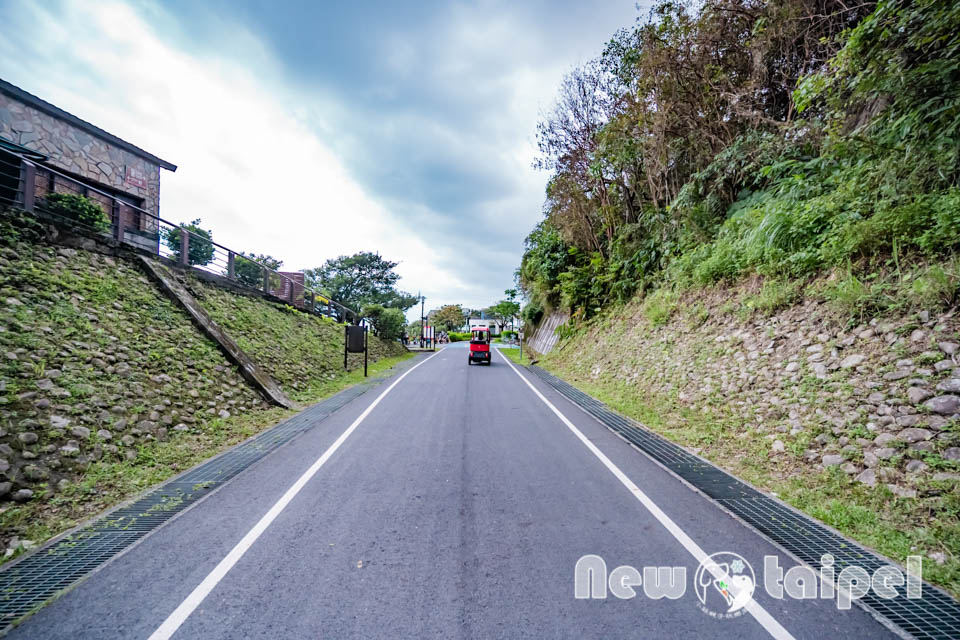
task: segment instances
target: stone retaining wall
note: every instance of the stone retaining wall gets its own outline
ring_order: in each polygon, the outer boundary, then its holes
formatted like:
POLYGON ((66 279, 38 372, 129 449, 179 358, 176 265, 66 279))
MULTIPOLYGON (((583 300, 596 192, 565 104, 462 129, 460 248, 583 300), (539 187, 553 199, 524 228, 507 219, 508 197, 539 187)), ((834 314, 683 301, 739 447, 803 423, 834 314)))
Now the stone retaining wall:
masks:
POLYGON ((726 415, 739 427, 729 438, 752 432, 769 440, 769 455, 775 459, 799 450, 805 463, 821 468, 837 466, 856 481, 872 486, 882 483, 899 496, 913 497, 925 480, 956 482, 960 479, 960 325, 955 311, 939 314, 925 312, 903 317, 874 319, 854 325, 819 301, 809 300, 769 317, 744 320, 722 310, 721 299, 706 305, 690 299, 664 327, 652 328, 637 304, 626 311, 633 317, 604 324, 554 350, 553 364, 562 373, 590 381, 611 375, 636 386, 637 394, 652 393, 672 399, 687 408, 726 415), (568 349, 585 356, 557 354, 568 349))

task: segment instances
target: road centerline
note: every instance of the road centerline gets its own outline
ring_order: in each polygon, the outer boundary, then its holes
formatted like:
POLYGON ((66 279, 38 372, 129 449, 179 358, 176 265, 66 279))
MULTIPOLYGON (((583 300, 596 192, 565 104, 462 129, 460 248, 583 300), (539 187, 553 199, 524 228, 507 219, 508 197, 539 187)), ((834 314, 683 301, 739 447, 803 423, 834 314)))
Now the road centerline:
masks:
MULTIPOLYGON (((696 542, 678 525, 612 461, 595 445, 551 402, 526 378, 500 350, 496 349, 497 353, 533 392, 635 497, 658 521, 694 558, 701 565, 709 557, 696 542)), ((744 608, 772 637, 778 640, 793 640, 793 636, 770 614, 752 598, 744 608)), ((706 566, 715 577, 730 581, 728 577, 717 567, 706 566)))
POLYGON ((235 565, 310 480, 386 396, 408 375, 441 352, 437 352, 407 370, 375 399, 308 469, 302 474, 204 579, 150 636, 148 640, 168 640, 235 565))

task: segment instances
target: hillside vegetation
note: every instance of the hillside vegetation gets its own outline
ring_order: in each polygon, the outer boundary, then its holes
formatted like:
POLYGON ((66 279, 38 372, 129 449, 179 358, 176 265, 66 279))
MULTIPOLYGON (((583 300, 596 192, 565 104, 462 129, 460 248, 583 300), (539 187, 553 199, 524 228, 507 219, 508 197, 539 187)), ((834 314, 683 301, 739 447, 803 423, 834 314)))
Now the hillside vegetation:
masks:
POLYGON ((550 171, 543 219, 528 236, 518 276, 529 303, 522 314, 533 325, 550 310, 569 312, 570 320, 559 327, 560 341, 539 363, 614 407, 888 556, 902 561, 910 552, 925 555, 924 577, 960 594, 960 330, 956 308, 960 270, 960 3, 928 0, 850 4, 825 0, 708 0, 702 3, 657 2, 646 21, 616 34, 600 56, 565 78, 556 107, 539 126, 540 166, 550 171))
MULTIPOLYGON (((28 214, 0 210, 0 560, 9 559, 113 505, 277 423, 291 412, 271 406, 242 378, 237 369, 176 304, 167 298, 132 260, 48 243, 47 229, 28 214)), ((343 326, 277 304, 206 285, 196 285, 209 313, 233 333, 236 341, 302 403, 318 400, 362 379, 362 359, 352 355, 350 374, 342 371, 343 326)), ((407 354, 401 346, 371 338, 371 373, 380 372, 407 354)))
POLYGON ((942 307, 955 302, 960 269, 954 254, 960 243, 960 4, 931 0, 850 4, 825 0, 707 1, 694 10, 676 2, 658 1, 646 22, 615 34, 601 57, 572 72, 564 81, 556 107, 539 127, 540 166, 551 171, 543 220, 529 236, 518 276, 530 300, 525 317, 534 322, 545 309, 564 306, 573 312, 573 325, 635 295, 734 281, 757 273, 780 285, 830 269, 837 275, 821 293, 855 315, 887 309, 942 307))
MULTIPOLYGON (((240 295, 191 278, 189 284, 190 290, 211 316, 237 343, 242 349, 262 366, 281 386, 290 397, 298 401, 311 401, 322 395, 343 373, 343 352, 344 326, 330 319, 304 313, 290 306, 278 305, 257 296, 240 295)), ((369 361, 374 362, 386 357, 397 357, 407 352, 398 341, 387 341, 371 335, 368 341, 369 361)), ((363 367, 363 354, 348 354, 348 368, 352 370, 363 367)))

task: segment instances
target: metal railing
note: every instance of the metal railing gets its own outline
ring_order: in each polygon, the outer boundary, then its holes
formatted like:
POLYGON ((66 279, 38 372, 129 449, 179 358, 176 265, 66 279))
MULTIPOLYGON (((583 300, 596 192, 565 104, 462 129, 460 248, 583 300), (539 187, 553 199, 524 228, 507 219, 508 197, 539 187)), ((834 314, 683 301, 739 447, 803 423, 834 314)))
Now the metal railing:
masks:
POLYGON ((359 314, 319 291, 306 286, 304 273, 300 272, 281 272, 253 258, 215 242, 203 232, 170 222, 144 209, 133 202, 131 197, 95 187, 45 164, 38 164, 14 152, 3 150, 0 154, 0 207, 11 206, 32 213, 40 213, 92 234, 108 235, 120 243, 164 257, 186 268, 198 269, 227 279, 235 284, 270 295, 304 311, 344 321, 360 321, 359 314), (86 197, 100 206, 109 221, 109 228, 95 226, 65 215, 61 208, 48 201, 48 196, 55 193, 72 194, 86 197))

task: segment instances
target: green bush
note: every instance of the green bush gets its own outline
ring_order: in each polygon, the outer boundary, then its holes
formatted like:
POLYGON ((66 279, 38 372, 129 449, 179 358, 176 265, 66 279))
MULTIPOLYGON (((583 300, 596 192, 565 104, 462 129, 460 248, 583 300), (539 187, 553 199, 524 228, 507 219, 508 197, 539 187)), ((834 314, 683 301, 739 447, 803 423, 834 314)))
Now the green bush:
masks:
POLYGON ((51 193, 44 197, 41 207, 52 214, 92 228, 101 233, 109 231, 110 227, 110 220, 100 205, 89 198, 75 194, 51 193))
POLYGON ((524 305, 521 315, 525 323, 531 326, 536 326, 540 321, 544 313, 544 307, 539 301, 533 300, 525 306, 524 305))
POLYGON ((518 336, 518 332, 510 330, 506 330, 502 332, 500 337, 503 339, 516 339, 518 336))
POLYGON ((843 311, 862 320, 867 317, 890 307, 890 295, 891 285, 886 282, 873 279, 869 281, 864 278, 859 278, 848 268, 846 272, 841 274, 826 285, 822 292, 825 298, 843 311))
POLYGON ((179 262, 181 254, 181 229, 190 233, 188 255, 188 261, 190 265, 207 265, 212 261, 214 254, 214 247, 212 243, 212 232, 198 227, 202 221, 198 218, 187 224, 182 224, 180 228, 165 229, 162 233, 165 243, 172 253, 175 260, 179 262))
POLYGON ((10 207, 4 208, 0 207, 0 244, 13 245, 19 241, 35 243, 41 240, 45 236, 44 225, 33 216, 20 209, 10 207))
POLYGON ((469 332, 448 332, 447 335, 450 341, 450 342, 469 341, 473 335, 469 332))
POLYGON ((944 265, 936 264, 920 271, 910 282, 905 296, 915 307, 928 309, 941 307, 946 308, 955 303, 960 292, 960 270, 955 262, 944 265))
POLYGON ((711 246, 710 250, 701 252, 699 256, 693 253, 693 279, 700 284, 712 284, 720 281, 731 280, 740 275, 741 267, 740 249, 734 241, 728 239, 724 239, 711 246))
POLYGON ((259 255, 252 253, 242 253, 235 256, 235 262, 234 269, 236 278, 239 283, 249 287, 261 289, 263 285, 263 270, 261 264, 273 270, 277 270, 282 266, 283 262, 268 255, 259 255))
POLYGON ((361 316, 369 320, 373 328, 375 335, 385 340, 395 340, 400 338, 403 334, 405 328, 406 322, 403 312, 395 308, 386 308, 378 304, 372 304, 370 305, 365 305, 361 311, 361 316))

